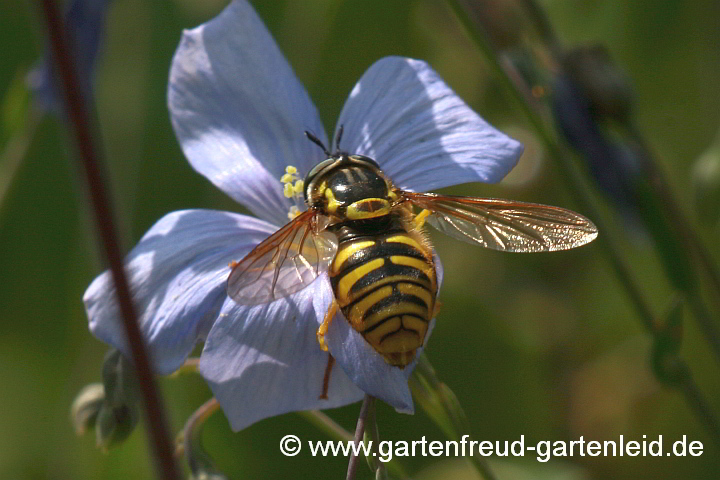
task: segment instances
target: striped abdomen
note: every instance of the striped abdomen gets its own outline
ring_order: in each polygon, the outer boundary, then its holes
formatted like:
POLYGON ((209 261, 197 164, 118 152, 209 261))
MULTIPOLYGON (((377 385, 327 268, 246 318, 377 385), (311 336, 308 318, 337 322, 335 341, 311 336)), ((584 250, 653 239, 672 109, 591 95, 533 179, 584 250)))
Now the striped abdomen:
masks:
POLYGON ((330 271, 330 276, 336 299, 343 313, 350 323, 389 364, 404 367, 413 360, 416 349, 422 346, 434 311, 437 288, 436 274, 431 252, 416 232, 409 232, 395 221, 394 227, 381 234, 373 233, 373 222, 366 221, 362 223, 347 222, 338 233, 339 247, 330 271))

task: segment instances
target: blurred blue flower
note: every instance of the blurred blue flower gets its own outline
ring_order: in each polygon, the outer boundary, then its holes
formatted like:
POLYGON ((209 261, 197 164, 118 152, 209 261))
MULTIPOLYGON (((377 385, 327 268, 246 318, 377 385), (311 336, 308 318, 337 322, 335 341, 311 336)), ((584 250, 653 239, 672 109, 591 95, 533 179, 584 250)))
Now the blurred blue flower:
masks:
POLYGON ((587 162, 591 175, 599 189, 618 207, 628 227, 634 230, 641 229, 642 221, 638 212, 637 183, 644 177, 640 152, 630 144, 614 139, 603 130, 594 116, 591 101, 578 83, 567 75, 558 75, 553 82, 552 109, 558 128, 569 144, 579 152, 587 162))
MULTIPOLYGON (((199 367, 236 431, 261 419, 290 411, 336 407, 360 400, 365 392, 383 400, 402 412, 412 412, 413 404, 407 382, 414 365, 401 370, 387 364, 343 318, 336 318, 324 339, 340 367, 333 370, 327 400, 319 400, 328 356, 319 346, 315 334, 334 297, 327 273, 299 292, 264 305, 249 306, 236 304, 225 294, 230 261, 240 259, 287 221, 293 203, 284 196, 280 180, 289 164, 295 165, 301 178, 324 157, 320 149, 306 138, 303 131, 313 132, 327 144, 327 138, 316 109, 260 19, 246 1, 235 0, 216 18, 184 34, 171 66, 168 99, 173 128, 192 167, 260 218, 219 211, 189 210, 170 213, 152 227, 129 254, 126 264, 141 324, 157 372, 165 375, 180 367, 197 342, 205 340, 199 367)), ((523 146, 490 126, 457 97, 426 63, 406 58, 387 57, 371 66, 352 90, 337 123, 344 126, 343 150, 373 157, 401 189, 424 191, 471 181, 497 182, 507 174, 521 154, 523 146)), ((106 271, 90 285, 84 297, 92 334, 127 353, 110 274, 106 271)))
MULTIPOLYGON (((64 16, 64 26, 67 38, 73 48, 77 76, 84 94, 88 97, 91 91, 91 83, 98 52, 104 35, 106 22, 107 11, 110 0, 72 0, 64 16)), ((55 71, 49 47, 45 55, 29 73, 27 79, 28 85, 34 95, 37 105, 44 110, 51 111, 57 114, 61 112, 61 103, 58 97, 59 79, 56 78, 55 71)))

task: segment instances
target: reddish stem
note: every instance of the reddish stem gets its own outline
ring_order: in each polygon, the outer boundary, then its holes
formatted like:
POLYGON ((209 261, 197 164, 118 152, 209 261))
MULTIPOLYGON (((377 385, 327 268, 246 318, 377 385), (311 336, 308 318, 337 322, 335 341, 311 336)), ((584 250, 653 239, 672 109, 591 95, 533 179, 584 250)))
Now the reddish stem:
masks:
POLYGON ((102 160, 94 147, 90 119, 78 80, 68 40, 64 33, 63 23, 53 0, 37 0, 48 29, 48 33, 54 65, 60 82, 58 94, 64 100, 65 111, 75 139, 103 249, 108 261, 116 289, 122 320, 143 396, 149 435, 154 451, 159 477, 168 480, 179 480, 179 476, 166 424, 165 414, 153 377, 146 348, 138 324, 123 264, 123 259, 118 242, 109 199, 104 180, 102 160))

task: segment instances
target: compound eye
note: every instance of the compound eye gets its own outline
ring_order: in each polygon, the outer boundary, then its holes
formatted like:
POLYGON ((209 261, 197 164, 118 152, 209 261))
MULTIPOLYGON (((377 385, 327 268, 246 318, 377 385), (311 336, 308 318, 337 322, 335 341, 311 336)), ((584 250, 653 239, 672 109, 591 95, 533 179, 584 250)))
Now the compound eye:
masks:
POLYGON ((378 169, 380 169, 380 167, 378 163, 373 159, 369 157, 361 155, 352 155, 351 158, 355 160, 367 163, 374 167, 378 169))
POLYGON ((313 181, 321 171, 331 164, 335 162, 336 159, 330 158, 325 160, 324 160, 314 166, 305 177, 304 184, 305 188, 304 193, 304 198, 306 202, 309 200, 308 195, 308 191, 313 181))
POLYGON ((336 160, 331 158, 322 161, 314 166, 309 172, 306 176, 304 183, 307 185, 326 167, 336 160))

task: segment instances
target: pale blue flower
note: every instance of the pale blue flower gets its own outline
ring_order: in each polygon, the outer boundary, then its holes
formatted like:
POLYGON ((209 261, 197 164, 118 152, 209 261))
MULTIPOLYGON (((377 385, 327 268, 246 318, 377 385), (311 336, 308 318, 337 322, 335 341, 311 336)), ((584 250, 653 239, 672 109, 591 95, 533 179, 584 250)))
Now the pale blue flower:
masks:
MULTIPOLYGON (((105 31, 107 12, 110 0, 72 0, 63 18, 66 36, 72 47, 77 77, 83 94, 89 97, 94 69, 105 31)), ((58 97, 60 90, 59 80, 56 76, 49 47, 44 58, 28 73, 27 82, 34 95, 37 105, 44 110, 60 113, 62 104, 58 97)))
MULTIPOLYGON (((328 141, 316 109, 260 19, 246 1, 233 1, 217 18, 184 34, 171 66, 168 97, 172 123, 191 166, 260 218, 218 211, 190 210, 170 213, 151 228, 127 257, 127 267, 140 319, 158 373, 166 374, 178 369, 198 341, 205 341, 199 367, 236 431, 261 419, 290 411, 336 407, 360 400, 366 392, 383 400, 400 411, 412 412, 413 404, 406 380, 415 365, 402 369, 389 366, 339 314, 325 338, 337 364, 331 376, 328 400, 319 400, 328 354, 320 349, 315 334, 333 298, 327 273, 296 294, 264 305, 244 306, 229 299, 225 291, 230 261, 238 260, 286 222, 292 204, 284 195, 280 179, 289 163, 297 167, 302 177, 325 155, 304 136, 305 129, 328 141)), ((472 181, 497 182, 515 165, 523 146, 491 127, 458 98, 425 62, 392 56, 373 64, 353 89, 337 122, 345 127, 342 149, 373 157, 401 189, 424 191, 472 181)), ((91 284, 84 297, 93 334, 127 353, 110 276, 106 271, 91 284)))

